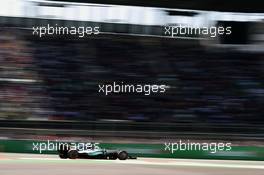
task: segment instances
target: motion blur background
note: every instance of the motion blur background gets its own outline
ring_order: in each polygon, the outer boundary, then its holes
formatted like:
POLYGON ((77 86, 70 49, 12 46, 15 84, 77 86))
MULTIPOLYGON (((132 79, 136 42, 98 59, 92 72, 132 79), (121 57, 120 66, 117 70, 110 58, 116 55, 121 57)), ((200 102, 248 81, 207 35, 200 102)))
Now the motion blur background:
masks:
POLYGON ((11 139, 68 138, 130 143, 134 142, 161 143, 165 140, 189 139, 194 140, 218 140, 231 141, 235 144, 263 146, 264 130, 264 29, 263 2, 255 0, 247 1, 196 1, 192 0, 162 1, 123 1, 111 0, 106 5, 103 1, 75 0, 68 1, 18 0, 0 1, 0 137, 5 140, 11 139), (98 92, 98 84, 114 82, 112 81, 133 84, 165 84, 169 86, 166 93, 147 96, 140 94, 113 94, 106 96, 98 92), (181 24, 195 27, 232 26, 232 35, 224 37, 186 36, 182 38, 172 38, 164 35, 164 26, 181 24), (48 26, 46 24, 62 26, 99 26, 101 34, 82 37, 72 36, 45 36, 40 38, 31 34, 34 26, 48 26))

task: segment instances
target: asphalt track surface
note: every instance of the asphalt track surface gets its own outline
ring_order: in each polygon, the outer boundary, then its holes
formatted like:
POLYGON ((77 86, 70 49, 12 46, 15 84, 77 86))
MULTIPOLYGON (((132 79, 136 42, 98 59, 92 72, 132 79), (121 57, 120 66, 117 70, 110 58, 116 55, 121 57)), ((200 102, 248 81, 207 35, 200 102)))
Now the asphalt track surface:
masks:
POLYGON ((128 160, 124 161, 116 160, 95 160, 79 159, 73 160, 65 159, 67 160, 60 159, 55 155, 27 154, 0 153, 0 175, 45 175, 49 174, 60 175, 122 175, 175 175, 184 175, 263 175, 264 169, 264 161, 237 161, 215 160, 203 160, 181 159, 164 159, 144 158, 140 158, 136 160, 128 160))

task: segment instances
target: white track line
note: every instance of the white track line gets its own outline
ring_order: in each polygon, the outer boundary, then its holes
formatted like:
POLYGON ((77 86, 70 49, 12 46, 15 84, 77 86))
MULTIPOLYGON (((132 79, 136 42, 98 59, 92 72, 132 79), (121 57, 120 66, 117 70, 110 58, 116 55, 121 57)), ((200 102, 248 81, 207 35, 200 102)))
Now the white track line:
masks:
POLYGON ((248 165, 229 163, 220 163, 216 162, 212 163, 204 162, 190 162, 182 161, 168 162, 164 163, 160 162, 150 162, 144 161, 132 162, 124 161, 119 163, 126 164, 136 164, 149 165, 153 165, 170 166, 188 166, 203 167, 228 168, 253 169, 263 169, 264 171, 264 165, 248 165))
MULTIPOLYGON (((126 164, 143 165, 147 165, 166 166, 181 166, 200 167, 205 167, 224 168, 230 168, 249 169, 263 169, 264 171, 264 163, 260 161, 255 164, 244 164, 247 162, 239 161, 225 161, 227 160, 221 161, 216 161, 218 162, 212 161, 208 161, 206 162, 198 160, 189 160, 191 161, 178 159, 168 162, 162 162, 162 161, 167 159, 161 159, 160 162, 153 162, 145 160, 128 160, 124 161, 114 160, 115 161, 107 160, 93 160, 91 161, 100 162, 109 162, 117 164, 126 164)), ((48 158, 42 158, 38 157, 34 158, 30 157, 26 157, 24 158, 20 158, 18 159, 27 160, 35 160, 48 161, 52 160, 65 161, 73 161, 69 159, 48 158)), ((76 161, 80 160, 83 162, 86 160, 82 159, 76 159, 78 160, 73 160, 76 161)))

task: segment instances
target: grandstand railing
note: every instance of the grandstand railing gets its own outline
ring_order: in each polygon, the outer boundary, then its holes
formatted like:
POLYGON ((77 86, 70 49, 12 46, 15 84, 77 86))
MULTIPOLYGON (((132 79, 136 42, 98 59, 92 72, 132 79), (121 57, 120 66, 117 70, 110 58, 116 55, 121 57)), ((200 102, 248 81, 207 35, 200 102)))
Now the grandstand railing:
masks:
POLYGON ((54 135, 78 136, 111 137, 141 138, 158 139, 212 139, 235 140, 264 140, 264 124, 241 124, 237 123, 231 124, 203 123, 163 123, 141 122, 117 121, 42 121, 9 120, 1 120, 0 125, 0 133, 3 134, 13 133, 20 134, 27 134, 54 135))

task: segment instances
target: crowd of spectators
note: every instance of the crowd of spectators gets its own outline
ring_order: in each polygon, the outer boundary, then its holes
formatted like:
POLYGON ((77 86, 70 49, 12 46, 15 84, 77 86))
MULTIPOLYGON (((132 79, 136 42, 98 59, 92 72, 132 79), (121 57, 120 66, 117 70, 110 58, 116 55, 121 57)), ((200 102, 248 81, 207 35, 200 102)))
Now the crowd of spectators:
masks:
POLYGON ((6 81, 1 80, 0 109, 1 117, 7 117, 12 115, 4 114, 9 108, 5 104, 14 105, 11 112, 16 113, 19 108, 26 113, 20 113, 12 118, 22 116, 26 118, 31 116, 42 118, 65 120, 127 120, 153 122, 197 122, 250 123, 263 122, 264 107, 264 63, 263 56, 256 54, 210 50, 206 50, 196 43, 190 41, 139 37, 127 37, 115 35, 103 35, 81 39, 63 37, 38 39, 30 37, 25 34, 20 41, 16 39, 8 39, 13 48, 7 48, 1 43, 0 50, 1 67, 0 78, 21 78, 35 80, 29 83, 6 81), (146 96, 142 94, 113 94, 106 96, 98 92, 98 84, 115 82, 131 84, 164 84, 169 87, 165 93, 146 96), (9 56, 4 55, 4 50, 10 52, 9 56))

